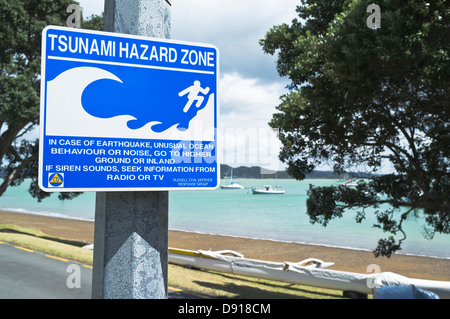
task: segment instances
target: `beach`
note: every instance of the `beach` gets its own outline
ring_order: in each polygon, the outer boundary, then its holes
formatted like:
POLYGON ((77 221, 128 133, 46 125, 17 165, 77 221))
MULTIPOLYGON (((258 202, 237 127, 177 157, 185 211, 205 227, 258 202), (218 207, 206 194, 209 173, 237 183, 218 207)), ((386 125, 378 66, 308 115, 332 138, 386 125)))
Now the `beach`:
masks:
MULTIPOLYGON (((446 259, 398 254, 393 255, 389 258, 383 257, 376 258, 371 251, 358 250, 312 245, 226 236, 194 233, 181 231, 169 230, 169 247, 174 248, 192 250, 231 250, 241 253, 247 258, 283 262, 297 262, 309 258, 315 258, 336 263, 328 269, 362 273, 366 273, 369 265, 376 264, 382 272, 393 272, 411 278, 450 281, 450 259, 446 259)), ((81 241, 89 244, 94 242, 94 222, 74 219, 50 217, 31 214, 4 212, 0 211, 0 224, 11 224, 39 229, 47 235, 81 241)))

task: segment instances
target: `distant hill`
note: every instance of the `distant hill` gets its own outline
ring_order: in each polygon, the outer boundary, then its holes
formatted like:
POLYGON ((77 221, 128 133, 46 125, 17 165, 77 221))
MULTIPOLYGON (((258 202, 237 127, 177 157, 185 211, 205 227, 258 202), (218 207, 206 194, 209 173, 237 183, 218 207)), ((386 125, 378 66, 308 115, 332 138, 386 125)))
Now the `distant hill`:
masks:
MULTIPOLYGON (((291 179, 294 178, 285 171, 277 171, 265 169, 258 166, 253 166, 249 167, 243 166, 233 168, 233 178, 253 178, 257 179, 266 178, 291 179)), ((313 171, 313 173, 306 176, 306 178, 323 179, 341 179, 345 178, 344 175, 335 174, 333 171, 313 171)), ((230 176, 231 172, 231 166, 225 164, 221 164, 221 173, 220 171, 221 178, 225 178, 230 176)))

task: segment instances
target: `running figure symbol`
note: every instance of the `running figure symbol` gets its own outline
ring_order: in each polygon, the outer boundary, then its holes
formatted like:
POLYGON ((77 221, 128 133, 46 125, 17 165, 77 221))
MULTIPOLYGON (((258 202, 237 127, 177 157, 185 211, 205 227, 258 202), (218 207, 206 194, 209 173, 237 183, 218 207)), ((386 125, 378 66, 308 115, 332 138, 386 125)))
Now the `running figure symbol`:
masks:
POLYGON ((182 111, 186 113, 189 109, 194 101, 198 101, 195 104, 197 108, 199 108, 204 100, 204 96, 200 96, 197 94, 201 93, 205 95, 209 92, 210 88, 209 87, 203 88, 202 89, 200 81, 195 80, 193 85, 178 93, 180 97, 187 94, 188 101, 184 107, 182 111))

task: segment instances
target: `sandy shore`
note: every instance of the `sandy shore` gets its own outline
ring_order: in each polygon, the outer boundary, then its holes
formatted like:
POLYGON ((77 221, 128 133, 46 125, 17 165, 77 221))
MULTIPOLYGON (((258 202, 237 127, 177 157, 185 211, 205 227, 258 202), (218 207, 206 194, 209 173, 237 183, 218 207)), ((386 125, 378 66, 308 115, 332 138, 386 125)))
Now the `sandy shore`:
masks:
MULTIPOLYGON (((366 273, 368 265, 375 264, 379 265, 381 271, 388 271, 412 278, 450 281, 450 259, 441 259, 397 254, 388 259, 383 257, 375 258, 372 252, 293 243, 288 243, 223 236, 202 234, 178 231, 169 231, 169 247, 193 250, 220 250, 227 249, 236 251, 249 258, 273 261, 282 261, 297 262, 312 257, 336 263, 329 269, 366 273)), ((0 224, 11 224, 37 228, 49 235, 92 243, 94 239, 94 222, 17 213, 0 212, 0 224)))

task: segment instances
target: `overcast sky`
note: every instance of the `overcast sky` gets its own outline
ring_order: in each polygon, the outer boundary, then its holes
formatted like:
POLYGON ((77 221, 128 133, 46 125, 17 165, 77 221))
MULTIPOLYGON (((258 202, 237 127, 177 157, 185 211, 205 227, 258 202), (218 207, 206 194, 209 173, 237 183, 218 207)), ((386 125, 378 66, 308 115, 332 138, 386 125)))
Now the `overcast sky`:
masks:
MULTIPOLYGON (((219 90, 220 112, 220 131, 222 135, 222 162, 234 166, 244 165, 248 166, 257 165, 274 169, 282 169, 283 165, 277 159, 280 144, 267 124, 279 103, 279 97, 286 92, 287 80, 280 78, 276 71, 276 57, 264 54, 258 42, 272 26, 289 22, 296 17, 295 7, 301 2, 297 0, 285 0, 281 1, 269 0, 171 0, 171 39, 212 44, 218 47, 220 54, 220 77, 219 90), (271 136, 268 140, 262 136, 271 136)), ((79 0, 85 17, 95 14, 101 14, 104 8, 104 0, 79 0)))

